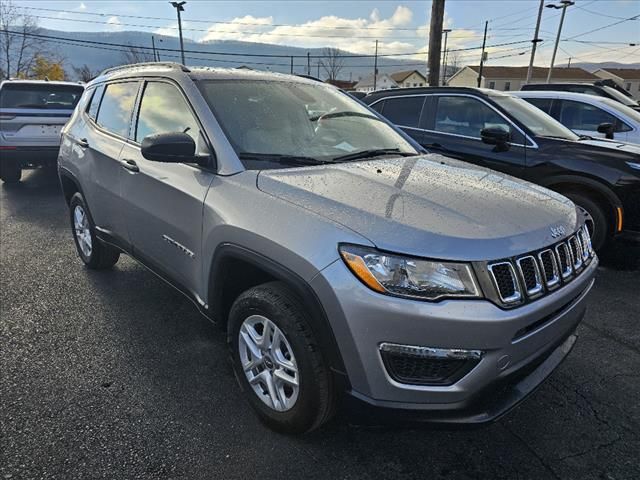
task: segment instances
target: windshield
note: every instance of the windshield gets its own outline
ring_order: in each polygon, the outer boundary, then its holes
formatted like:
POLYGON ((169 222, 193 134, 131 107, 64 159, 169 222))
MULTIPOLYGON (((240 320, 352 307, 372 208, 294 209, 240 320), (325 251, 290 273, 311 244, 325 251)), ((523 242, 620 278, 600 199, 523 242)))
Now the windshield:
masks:
POLYGON ((636 110, 611 99, 601 97, 597 98, 604 103, 610 108, 613 109, 631 119, 635 122, 640 123, 640 111, 636 110))
POLYGON ((541 110, 522 99, 511 96, 496 95, 491 98, 537 136, 544 137, 560 138, 575 141, 579 139, 577 135, 541 110))
POLYGON ((625 105, 630 106, 638 106, 639 103, 632 98, 625 95, 613 88, 608 86, 601 86, 611 97, 615 99, 619 102, 625 105))
POLYGON ((0 108, 13 108, 54 109, 73 110, 78 102, 84 90, 83 86, 67 85, 48 85, 44 82, 40 84, 16 83, 4 83, 0 91, 0 108))
POLYGON ((388 154, 408 155, 417 153, 413 146, 385 122, 381 120, 357 101, 333 88, 319 84, 310 84, 298 82, 251 80, 211 80, 200 83, 200 89, 235 150, 247 168, 254 169, 267 168, 266 163, 285 157, 310 160, 318 162, 346 161, 359 159, 359 152, 369 152, 367 158, 388 154))

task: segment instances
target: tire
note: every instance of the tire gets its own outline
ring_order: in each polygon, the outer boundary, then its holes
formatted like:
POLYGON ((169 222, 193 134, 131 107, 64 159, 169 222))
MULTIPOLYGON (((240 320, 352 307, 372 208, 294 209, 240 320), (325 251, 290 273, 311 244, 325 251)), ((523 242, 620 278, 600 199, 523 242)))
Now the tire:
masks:
POLYGON ((78 254, 81 259, 88 268, 99 270, 111 268, 116 264, 121 253, 116 249, 104 243, 97 238, 95 234, 95 227, 85 201, 81 193, 75 193, 70 201, 70 218, 72 233, 78 254))
POLYGON ((0 177, 5 183, 10 184, 14 184, 19 182, 21 178, 22 174, 22 169, 18 161, 11 160, 4 160, 0 162, 0 177))
POLYGON ((316 429, 330 419, 333 414, 336 402, 331 374, 312 332, 304 304, 282 282, 270 282, 250 289, 241 294, 232 305, 229 317, 229 338, 231 359, 237 379, 249 402, 263 422, 272 429, 284 433, 303 433, 316 429), (263 339, 266 325, 265 320, 274 324, 269 330, 273 339, 272 343, 267 342, 261 347, 254 340, 259 333, 263 339), (247 340, 240 340, 241 330, 244 338, 253 343, 253 347, 262 351, 260 360, 250 353, 247 340), (273 378, 273 395, 268 394, 267 377, 273 378), (254 368, 244 370, 243 362, 253 361, 254 368), (297 380, 298 388, 296 393, 294 382, 280 380, 284 373, 284 378, 297 380), (256 377, 255 387, 249 382, 249 376, 256 377))
POLYGON ((605 211, 600 204, 585 195, 577 193, 568 193, 564 194, 575 203, 579 207, 585 211, 585 220, 591 236, 593 248, 598 252, 604 248, 611 237, 611 224, 605 211))

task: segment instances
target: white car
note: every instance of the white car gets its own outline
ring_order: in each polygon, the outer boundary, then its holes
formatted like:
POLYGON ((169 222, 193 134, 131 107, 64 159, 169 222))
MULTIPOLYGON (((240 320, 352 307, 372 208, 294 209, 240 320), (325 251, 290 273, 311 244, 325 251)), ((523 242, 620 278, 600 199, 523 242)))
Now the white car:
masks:
POLYGON ((603 97, 585 94, 560 91, 517 91, 510 94, 522 98, 550 115, 564 125, 580 135, 613 139, 623 142, 640 144, 640 112, 613 100, 603 97))

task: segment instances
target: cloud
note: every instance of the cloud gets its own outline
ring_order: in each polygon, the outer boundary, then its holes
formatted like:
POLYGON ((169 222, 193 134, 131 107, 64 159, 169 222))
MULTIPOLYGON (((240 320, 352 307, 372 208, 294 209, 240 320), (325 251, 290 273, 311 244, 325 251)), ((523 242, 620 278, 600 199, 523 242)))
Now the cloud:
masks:
MULTIPOLYGON (((417 43, 424 43, 416 36, 417 42, 412 39, 393 40, 395 36, 408 37, 412 36, 411 31, 404 32, 390 29, 390 27, 401 27, 410 25, 414 13, 408 7, 398 6, 389 18, 382 18, 377 8, 372 10, 368 18, 345 18, 332 15, 326 16, 297 25, 283 26, 272 26, 273 17, 254 17, 250 15, 235 18, 227 24, 216 24, 210 27, 200 41, 233 40, 284 45, 294 45, 304 47, 335 47, 355 53, 373 53, 375 46, 375 39, 379 40, 378 50, 381 55, 385 53, 401 53, 415 51, 417 43)), ((171 34, 176 35, 174 30, 171 34)))
POLYGON ((81 2, 79 6, 77 8, 78 10, 82 10, 83 11, 87 9, 87 5, 86 7, 85 3, 81 2))
POLYGON ((114 31, 119 31, 123 30, 123 26, 117 16, 112 16, 107 19, 107 22, 109 30, 114 31))

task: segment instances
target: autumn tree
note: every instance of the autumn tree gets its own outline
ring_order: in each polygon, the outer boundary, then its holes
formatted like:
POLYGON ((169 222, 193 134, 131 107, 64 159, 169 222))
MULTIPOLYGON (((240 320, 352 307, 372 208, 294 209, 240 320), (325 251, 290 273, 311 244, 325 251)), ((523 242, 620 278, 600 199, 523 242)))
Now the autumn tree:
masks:
POLYGON ((323 51, 323 58, 319 61, 320 65, 330 80, 336 80, 340 72, 344 67, 344 57, 339 49, 335 48, 325 48, 323 51))
POLYGON ((34 61, 34 64, 30 72, 29 78, 34 79, 41 80, 45 79, 59 81, 65 80, 66 75, 63 67, 62 62, 48 59, 41 55, 37 55, 34 61))

